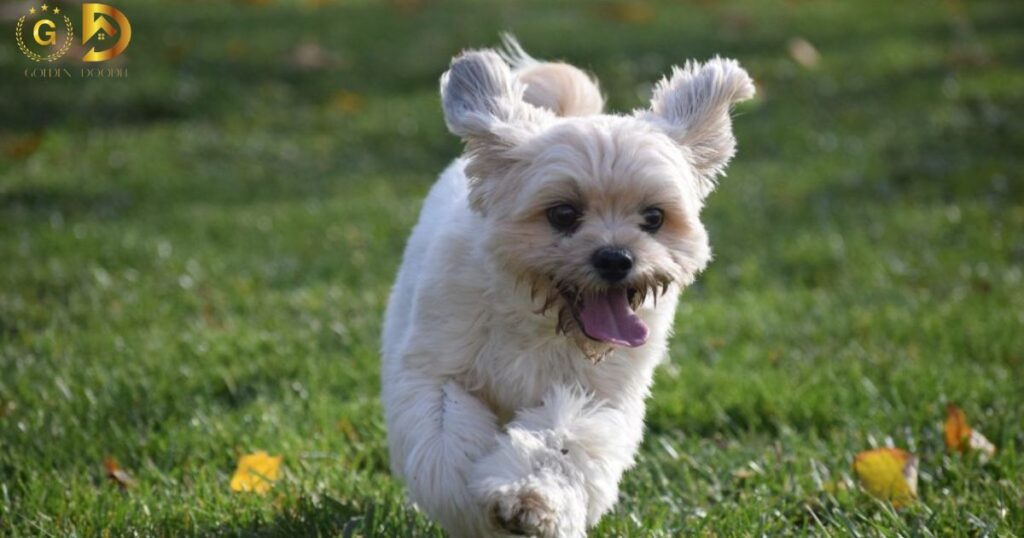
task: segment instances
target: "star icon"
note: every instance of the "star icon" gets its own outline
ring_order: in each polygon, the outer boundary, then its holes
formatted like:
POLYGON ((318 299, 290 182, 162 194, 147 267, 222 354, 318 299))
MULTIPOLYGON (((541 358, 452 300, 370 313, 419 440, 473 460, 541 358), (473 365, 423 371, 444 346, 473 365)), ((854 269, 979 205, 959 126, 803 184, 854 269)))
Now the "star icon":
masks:
POLYGON ((42 6, 42 11, 48 11, 49 7, 48 5, 44 4, 42 6))
POLYGON ((30 14, 34 14, 36 13, 36 9, 33 7, 34 8, 30 8, 30 14))
POLYGON ((54 13, 55 15, 60 13, 60 9, 59 7, 55 7, 53 11, 53 15, 54 13))

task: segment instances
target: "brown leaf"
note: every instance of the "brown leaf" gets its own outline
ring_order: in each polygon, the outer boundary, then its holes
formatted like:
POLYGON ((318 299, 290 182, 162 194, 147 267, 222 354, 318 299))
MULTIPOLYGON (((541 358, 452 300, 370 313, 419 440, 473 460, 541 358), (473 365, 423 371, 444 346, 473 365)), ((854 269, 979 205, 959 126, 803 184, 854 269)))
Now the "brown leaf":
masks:
POLYGON ((0 135, 0 146, 2 146, 5 154, 10 158, 16 160, 22 160, 30 156, 36 152, 43 142, 44 136, 42 131, 39 131, 30 133, 17 135, 0 135))
POLYGON ((425 5, 424 0, 391 0, 390 5, 399 15, 406 16, 415 15, 424 9, 425 5))
POLYGON ((752 16, 745 10, 735 9, 737 10, 731 10, 725 13, 721 20, 722 29, 726 32, 732 35, 737 35, 752 28, 754 22, 752 16))
POLYGON ((947 450, 964 452, 967 448, 965 441, 969 439, 971 431, 966 419, 966 415, 959 407, 954 404, 949 404, 946 409, 947 417, 944 426, 944 436, 947 450))
POLYGON ((996 447, 983 435, 969 426, 965 412, 953 403, 947 405, 947 416, 944 426, 944 437, 947 448, 951 451, 957 451, 962 453, 977 452, 981 461, 987 461, 995 455, 996 447))
POLYGON ((646 24, 654 20, 656 14, 655 10, 649 3, 639 0, 628 0, 603 3, 597 8, 600 15, 609 20, 635 25, 646 24))
POLYGON ((15 401, 11 400, 3 404, 0 408, 0 418, 3 418, 13 413, 17 409, 17 405, 15 401))
POLYGON ((304 70, 317 70, 332 66, 336 63, 335 57, 325 50, 318 42, 312 41, 303 41, 296 46, 292 51, 290 55, 290 63, 297 68, 304 70))
POLYGON ((339 430, 343 432, 350 442, 354 444, 359 443, 361 439, 357 431, 348 419, 343 416, 336 424, 339 430))
POLYGON ((128 489, 135 486, 135 482, 129 474, 125 470, 121 469, 117 461, 113 457, 109 457, 104 460, 104 466, 108 479, 113 481, 122 489, 128 489))

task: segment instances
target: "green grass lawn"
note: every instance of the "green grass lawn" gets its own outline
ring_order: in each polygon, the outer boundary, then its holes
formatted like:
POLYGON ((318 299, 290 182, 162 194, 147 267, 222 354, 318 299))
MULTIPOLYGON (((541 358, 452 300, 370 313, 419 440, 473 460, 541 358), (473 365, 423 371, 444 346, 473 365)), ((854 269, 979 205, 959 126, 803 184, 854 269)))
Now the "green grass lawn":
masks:
POLYGON ((593 536, 780 535, 1010 536, 1024 533, 1024 70, 1024 2, 713 2, 620 3, 546 2, 185 2, 111 1, 132 19, 135 35, 123 61, 131 70, 128 80, 25 80, 21 71, 31 65, 5 36, 0 55, 0 536, 174 535, 441 535, 439 530, 404 502, 402 486, 389 475, 378 386, 378 333, 388 290, 423 194, 460 145, 444 128, 437 95, 437 78, 460 48, 495 44, 500 30, 509 29, 538 57, 560 57, 586 67, 600 78, 614 111, 643 106, 654 81, 674 63, 721 54, 739 58, 758 82, 759 98, 738 110, 739 155, 704 213, 717 258, 680 304, 670 363, 659 370, 648 414, 648 433, 637 465, 624 479, 620 504, 593 536), (855 452, 890 443, 920 456, 920 500, 900 512, 858 491, 850 464, 855 452), (988 465, 945 452, 941 430, 945 404, 956 401, 1000 451, 988 465), (259 449, 284 456, 284 476, 266 496, 230 492, 229 481, 239 455, 259 449), (816 68, 802 67, 789 56, 787 42, 807 38, 822 55, 816 68), (114 457, 138 484, 125 492, 104 475, 103 460, 114 457))

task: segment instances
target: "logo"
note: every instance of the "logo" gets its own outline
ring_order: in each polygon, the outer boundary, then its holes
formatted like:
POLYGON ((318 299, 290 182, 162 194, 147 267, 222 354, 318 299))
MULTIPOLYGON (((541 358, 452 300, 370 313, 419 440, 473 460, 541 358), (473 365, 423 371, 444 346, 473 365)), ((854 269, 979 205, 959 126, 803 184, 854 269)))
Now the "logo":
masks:
POLYGON ((44 4, 38 9, 34 7, 30 8, 28 16, 24 15, 18 19, 16 27, 16 40, 19 48, 29 59, 39 62, 52 62, 64 56, 70 48, 74 37, 74 31, 70 17, 66 16, 57 6, 50 12, 50 6, 44 4), (62 32, 63 36, 60 47, 53 51, 58 42, 57 34, 62 32))
MULTIPOLYGON (((37 62, 54 62, 67 54, 74 42, 75 32, 71 18, 58 6, 51 6, 45 3, 40 6, 32 6, 27 14, 18 19, 15 32, 18 48, 28 58, 37 62)), ((83 3, 81 24, 82 30, 82 45, 89 49, 81 59, 84 62, 103 62, 114 58, 123 53, 131 42, 132 32, 131 25, 127 17, 120 11, 108 5, 96 3, 83 3)))
POLYGON ((82 7, 83 32, 82 39, 84 45, 93 40, 100 42, 104 42, 112 38, 117 38, 113 45, 100 51, 94 45, 82 60, 86 62, 99 62, 109 60, 121 54, 129 45, 132 33, 130 23, 125 15, 111 6, 95 3, 84 3, 82 7))

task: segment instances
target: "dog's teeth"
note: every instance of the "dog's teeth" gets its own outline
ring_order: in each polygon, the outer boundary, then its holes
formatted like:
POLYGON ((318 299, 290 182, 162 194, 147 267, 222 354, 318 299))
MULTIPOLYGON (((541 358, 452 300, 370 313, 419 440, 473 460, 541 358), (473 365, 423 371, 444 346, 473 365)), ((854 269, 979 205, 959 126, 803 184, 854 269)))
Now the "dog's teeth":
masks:
POLYGON ((552 295, 548 295, 543 306, 542 312, 546 312, 556 301, 558 296, 552 295))
POLYGON ((570 317, 568 313, 566 308, 562 308, 558 313, 557 330, 559 333, 567 335, 568 333, 568 325, 570 317))

